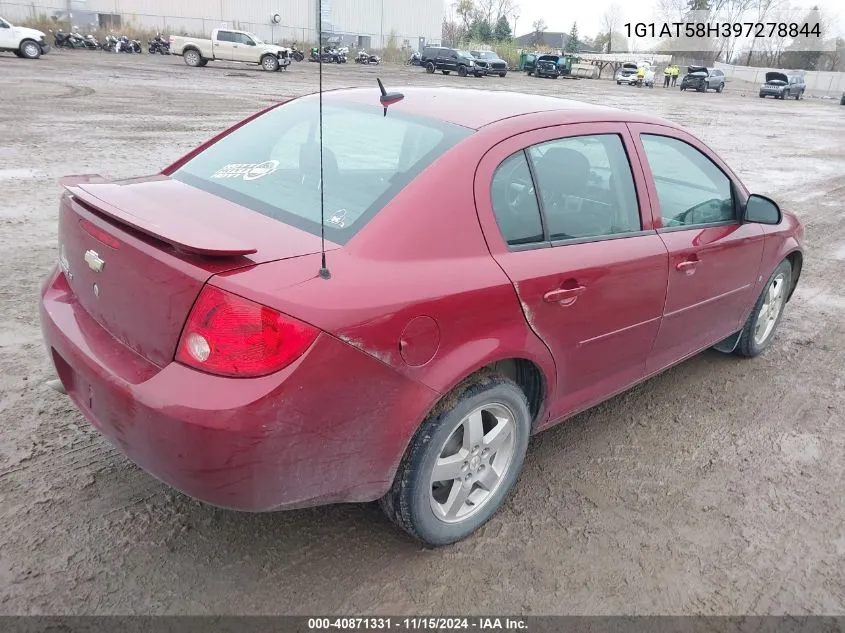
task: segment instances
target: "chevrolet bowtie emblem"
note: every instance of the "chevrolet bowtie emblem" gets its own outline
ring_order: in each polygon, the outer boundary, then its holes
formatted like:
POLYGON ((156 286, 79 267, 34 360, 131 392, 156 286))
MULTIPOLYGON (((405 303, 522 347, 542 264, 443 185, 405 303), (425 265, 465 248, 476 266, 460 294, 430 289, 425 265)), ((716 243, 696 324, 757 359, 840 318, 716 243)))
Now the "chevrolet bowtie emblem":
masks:
POLYGON ((97 273, 102 272, 105 265, 105 261, 99 257, 98 253, 92 250, 87 250, 84 255, 84 260, 88 265, 90 269, 97 273))

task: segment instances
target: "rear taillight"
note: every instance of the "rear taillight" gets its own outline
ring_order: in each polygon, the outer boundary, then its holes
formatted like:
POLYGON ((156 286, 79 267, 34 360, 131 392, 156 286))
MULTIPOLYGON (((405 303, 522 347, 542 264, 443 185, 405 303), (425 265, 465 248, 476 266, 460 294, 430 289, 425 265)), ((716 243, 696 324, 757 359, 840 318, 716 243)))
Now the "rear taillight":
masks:
POLYGON ((254 377, 266 375, 284 368, 303 354, 316 338, 318 330, 307 324, 269 308, 212 286, 204 286, 188 318, 177 349, 176 361, 211 374, 236 377, 254 377))

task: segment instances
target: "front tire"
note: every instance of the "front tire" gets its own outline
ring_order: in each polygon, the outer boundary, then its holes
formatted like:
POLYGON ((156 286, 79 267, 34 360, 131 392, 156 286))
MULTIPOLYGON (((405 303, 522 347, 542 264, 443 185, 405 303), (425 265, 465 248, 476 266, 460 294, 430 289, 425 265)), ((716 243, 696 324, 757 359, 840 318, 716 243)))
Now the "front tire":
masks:
POLYGON ((525 395, 513 381, 496 374, 484 374, 463 384, 441 402, 423 423, 413 438, 398 470, 392 487, 379 503, 392 522, 428 546, 441 546, 462 540, 486 523, 497 511, 515 482, 522 467, 531 430, 531 416, 525 395))
POLYGON ((721 84, 717 87, 716 92, 721 94, 724 88, 724 84, 721 84))
POLYGON ((468 73, 466 67, 464 66, 458 66, 457 72, 460 77, 466 77, 468 73))
POLYGON ((434 63, 430 62, 428 62, 425 67, 427 73, 432 74, 435 72, 435 67, 434 63))
POLYGON ((790 294, 792 286, 792 268, 789 260, 783 260, 772 274, 754 306, 743 328, 736 350, 737 354, 746 357, 753 357, 759 355, 770 345, 783 314, 783 309, 790 294))
POLYGON ((280 66, 278 58, 274 55, 270 54, 265 54, 261 59, 261 65, 264 70, 270 72, 274 72, 278 70, 280 66))
POLYGON ((19 48, 21 56, 27 59, 38 59, 41 55, 42 52, 39 44, 33 40, 25 40, 20 44, 19 48))

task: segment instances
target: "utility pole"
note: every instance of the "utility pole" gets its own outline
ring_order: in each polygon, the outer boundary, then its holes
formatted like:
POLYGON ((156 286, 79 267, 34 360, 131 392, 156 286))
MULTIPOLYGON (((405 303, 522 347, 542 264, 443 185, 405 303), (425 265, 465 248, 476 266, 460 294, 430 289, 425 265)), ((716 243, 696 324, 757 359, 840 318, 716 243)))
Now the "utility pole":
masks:
POLYGON ((68 32, 72 31, 72 0, 67 0, 66 5, 68 24, 68 32))
POLYGON ((518 14, 514 13, 514 23, 513 34, 514 40, 517 36, 518 38, 517 29, 517 23, 518 19, 520 16, 518 14))

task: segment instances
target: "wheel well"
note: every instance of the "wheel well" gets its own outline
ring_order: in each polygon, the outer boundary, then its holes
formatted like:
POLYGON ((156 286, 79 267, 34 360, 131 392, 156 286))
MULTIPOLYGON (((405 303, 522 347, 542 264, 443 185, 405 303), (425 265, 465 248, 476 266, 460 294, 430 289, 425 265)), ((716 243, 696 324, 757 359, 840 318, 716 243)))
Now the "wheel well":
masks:
POLYGON ((522 390, 527 398, 532 419, 535 423, 542 410, 546 395, 546 386, 542 371, 536 364, 526 359, 514 358, 497 361, 480 368, 461 381, 458 385, 465 385, 473 382, 476 377, 483 374, 496 373, 513 380, 522 390))
POLYGON ((802 271, 803 263, 803 257, 802 253, 798 251, 795 251, 787 255, 786 259, 790 262, 792 269, 792 281, 789 295, 786 300, 790 299, 798 283, 802 271))

